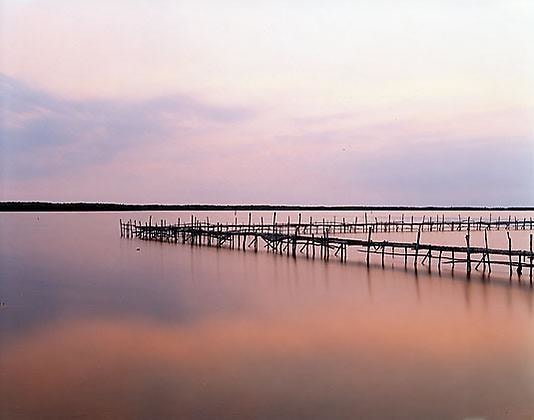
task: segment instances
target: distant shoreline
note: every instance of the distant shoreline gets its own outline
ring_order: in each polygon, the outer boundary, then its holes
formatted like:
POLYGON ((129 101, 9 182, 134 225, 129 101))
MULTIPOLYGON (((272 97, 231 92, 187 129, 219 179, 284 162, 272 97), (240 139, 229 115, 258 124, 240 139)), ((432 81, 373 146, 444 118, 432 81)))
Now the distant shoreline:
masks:
POLYGON ((0 212, 104 212, 108 211, 119 212, 144 211, 439 211, 534 211, 534 207, 511 206, 507 207, 489 206, 395 206, 363 205, 335 205, 331 206, 305 205, 292 205, 244 204, 239 205, 233 204, 137 204, 102 203, 78 202, 61 203, 43 202, 0 202, 0 212))

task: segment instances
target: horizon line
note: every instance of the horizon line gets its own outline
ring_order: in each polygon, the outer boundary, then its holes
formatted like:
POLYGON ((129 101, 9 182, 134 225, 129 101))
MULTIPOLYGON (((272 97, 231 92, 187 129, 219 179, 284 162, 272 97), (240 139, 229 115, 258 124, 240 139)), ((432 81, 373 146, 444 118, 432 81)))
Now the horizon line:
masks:
POLYGON ((387 210, 391 211, 404 210, 418 211, 427 210, 435 210, 452 211, 456 210, 469 211, 534 211, 534 206, 489 206, 455 205, 448 206, 438 205, 376 205, 364 204, 322 205, 288 204, 220 204, 193 203, 181 204, 145 203, 90 202, 80 201, 62 202, 40 201, 0 201, 0 212, 65 211, 128 211, 137 210, 141 211, 192 210, 200 211, 205 210, 227 211, 238 210, 254 210, 258 211, 269 210, 296 211, 296 210, 315 211, 327 210, 334 211, 358 211, 387 210))

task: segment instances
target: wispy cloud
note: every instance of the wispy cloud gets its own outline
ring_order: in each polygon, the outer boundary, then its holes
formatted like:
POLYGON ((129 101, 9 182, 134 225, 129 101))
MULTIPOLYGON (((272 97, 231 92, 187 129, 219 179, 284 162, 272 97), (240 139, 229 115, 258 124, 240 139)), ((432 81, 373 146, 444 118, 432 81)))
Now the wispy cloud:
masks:
POLYGON ((120 152, 127 152, 139 146, 151 145, 157 147, 166 142, 189 142, 193 134, 205 133, 252 118, 256 112, 253 108, 214 105, 189 96, 179 95, 170 95, 139 101, 101 100, 75 100, 59 97, 31 87, 15 79, 1 74, 0 79, 1 114, 0 153, 3 157, 2 177, 19 180, 58 174, 67 175, 94 164, 101 164, 116 158, 120 152))

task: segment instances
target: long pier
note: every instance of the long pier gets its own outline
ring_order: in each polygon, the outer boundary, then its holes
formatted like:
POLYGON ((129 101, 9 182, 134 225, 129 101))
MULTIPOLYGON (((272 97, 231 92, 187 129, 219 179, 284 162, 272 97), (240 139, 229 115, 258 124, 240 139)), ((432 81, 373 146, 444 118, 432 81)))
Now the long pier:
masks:
MULTIPOLYGON (((331 233, 366 233, 371 229, 375 232, 400 232, 433 231, 439 232, 448 231, 514 230, 534 230, 534 218, 520 218, 509 216, 505 218, 492 218, 490 213, 489 219, 465 217, 447 218, 443 215, 428 216, 424 215, 419 218, 412 216, 408 218, 403 215, 398 219, 393 219, 390 214, 385 220, 370 216, 366 213, 361 217, 355 216, 352 220, 345 217, 337 221, 335 215, 332 220, 322 219, 314 219, 311 215, 308 220, 304 220, 301 213, 298 214, 298 219, 294 222, 289 215, 286 221, 277 221, 277 213, 273 212, 271 222, 265 222, 263 215, 258 222, 253 225, 264 232, 285 230, 288 226, 292 231, 297 229, 302 233, 319 233, 327 230, 331 233)), ((238 223, 237 215, 232 223, 218 223, 222 229, 231 230, 239 230, 252 225, 252 214, 248 213, 248 223, 238 223)), ((191 216, 190 224, 208 227, 212 225, 208 216, 205 221, 191 216)), ((182 224, 180 218, 176 221, 178 226, 182 224)), ((150 225, 152 221, 150 217, 150 225)))
MULTIPOLYGON (((249 215, 248 224, 236 224, 210 223, 209 219, 201 221, 192 217, 190 223, 183 223, 179 220, 176 224, 170 224, 163 220, 158 224, 153 224, 151 218, 145 223, 130 220, 126 222, 120 221, 121 237, 132 238, 204 246, 224 247, 243 250, 252 249, 257 253, 261 241, 266 251, 294 257, 301 253, 308 258, 321 258, 327 261, 334 257, 343 262, 347 261, 349 248, 365 255, 365 262, 369 267, 372 255, 379 254, 382 267, 385 267, 385 257, 400 257, 405 268, 412 264, 415 270, 424 265, 431 271, 433 264, 440 273, 443 266, 450 265, 453 270, 457 266, 464 267, 469 277, 473 269, 491 273, 493 266, 507 266, 511 282, 515 272, 519 281, 527 273, 532 286, 534 265, 533 236, 531 232, 528 250, 513 249, 509 231, 507 249, 492 248, 488 246, 488 229, 505 227, 522 229, 522 225, 514 222, 509 225, 502 225, 503 221, 492 222, 479 220, 474 224, 468 219, 466 227, 465 246, 457 246, 421 243, 421 233, 425 227, 432 231, 432 226, 422 221, 397 225, 391 220, 364 224, 329 221, 303 223, 300 217, 299 223, 276 223, 276 215, 271 224, 253 224, 249 215), (403 226, 412 232, 417 225, 417 238, 415 242, 403 242, 373 239, 373 234, 377 231, 388 232, 392 226, 399 227, 396 231, 402 231, 403 226), (471 246, 471 227, 485 231, 485 247, 471 246), (367 239, 361 239, 330 235, 335 232, 348 233, 367 232, 367 239), (485 226, 484 230, 477 226, 485 226)), ((460 218, 459 224, 448 225, 451 221, 442 220, 439 227, 456 226, 455 230, 461 230, 464 223, 460 218)), ((525 223, 525 231, 532 225, 525 223)))

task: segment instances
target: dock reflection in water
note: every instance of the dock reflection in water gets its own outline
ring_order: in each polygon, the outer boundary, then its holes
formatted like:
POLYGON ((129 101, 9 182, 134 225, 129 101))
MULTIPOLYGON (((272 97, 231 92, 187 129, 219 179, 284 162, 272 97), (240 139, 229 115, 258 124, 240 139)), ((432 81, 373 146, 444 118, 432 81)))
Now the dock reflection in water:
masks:
POLYGON ((0 296, 5 305, 0 309, 0 418, 318 418, 528 418, 534 415, 534 329, 533 294, 529 286, 474 278, 468 283, 464 276, 395 269, 366 268, 363 263, 338 264, 219 249, 121 240, 116 231, 118 214, 41 214, 38 222, 35 215, 0 215, 0 296))

